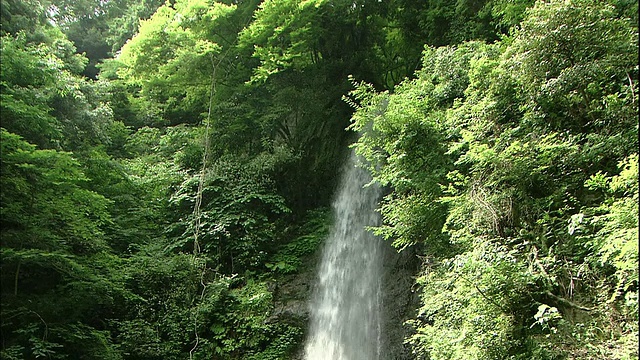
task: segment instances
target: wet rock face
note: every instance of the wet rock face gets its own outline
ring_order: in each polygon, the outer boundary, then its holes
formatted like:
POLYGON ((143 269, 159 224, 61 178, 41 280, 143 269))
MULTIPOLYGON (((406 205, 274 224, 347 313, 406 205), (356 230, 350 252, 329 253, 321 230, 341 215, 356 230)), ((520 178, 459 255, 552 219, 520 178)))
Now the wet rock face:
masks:
POLYGON ((273 322, 286 323, 304 330, 305 334, 289 359, 292 360, 304 360, 304 343, 309 322, 310 313, 309 304, 314 286, 317 279, 317 256, 313 256, 305 262, 308 264, 303 270, 298 273, 285 276, 277 280, 274 284, 272 291, 274 298, 274 307, 268 321, 273 322))
POLYGON ((301 321, 301 326, 305 329, 309 314, 309 309, 308 304, 314 280, 315 280, 313 268, 297 274, 288 275, 277 282, 273 291, 274 297, 274 307, 269 320, 281 320, 288 319, 301 321))
POLYGON ((405 321, 413 318, 420 304, 419 293, 412 291, 414 279, 419 270, 420 263, 414 247, 408 248, 399 253, 386 242, 386 246, 383 265, 383 320, 383 349, 385 349, 383 359, 388 360, 407 360, 414 359, 409 346, 404 343, 404 339, 410 334, 410 330, 403 325, 405 321))

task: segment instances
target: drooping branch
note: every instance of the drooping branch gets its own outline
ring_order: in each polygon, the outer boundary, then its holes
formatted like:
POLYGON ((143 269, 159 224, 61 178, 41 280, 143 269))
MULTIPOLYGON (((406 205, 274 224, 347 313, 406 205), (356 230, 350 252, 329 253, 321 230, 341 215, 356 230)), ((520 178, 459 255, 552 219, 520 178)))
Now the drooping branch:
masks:
POLYGON ((554 294, 549 291, 547 291, 543 294, 549 297, 555 301, 559 304, 563 306, 589 312, 595 310, 592 308, 585 307, 583 306, 575 303, 565 298, 563 298, 554 294))

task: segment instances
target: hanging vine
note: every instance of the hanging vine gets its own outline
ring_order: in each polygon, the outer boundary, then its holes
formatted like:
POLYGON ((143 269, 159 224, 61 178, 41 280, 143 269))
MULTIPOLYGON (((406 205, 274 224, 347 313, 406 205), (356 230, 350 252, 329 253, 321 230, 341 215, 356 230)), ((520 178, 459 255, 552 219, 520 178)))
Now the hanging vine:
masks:
MULTIPOLYGON (((216 89, 216 70, 222 59, 217 64, 214 62, 213 55, 211 55, 212 74, 211 79, 207 118, 205 123, 204 148, 200 173, 194 208, 194 231, 193 254, 193 262, 196 267, 201 262, 200 283, 202 290, 200 294, 200 302, 204 297, 206 286, 204 280, 204 276, 206 272, 206 261, 198 261, 198 256, 200 252, 200 248, 199 239, 201 223, 201 211, 202 197, 206 170, 210 148, 210 125, 212 104, 216 89)), ((192 360, 194 351, 197 349, 200 340, 197 328, 198 322, 198 313, 196 308, 194 315, 194 323, 195 343, 189 354, 190 360, 192 360)))

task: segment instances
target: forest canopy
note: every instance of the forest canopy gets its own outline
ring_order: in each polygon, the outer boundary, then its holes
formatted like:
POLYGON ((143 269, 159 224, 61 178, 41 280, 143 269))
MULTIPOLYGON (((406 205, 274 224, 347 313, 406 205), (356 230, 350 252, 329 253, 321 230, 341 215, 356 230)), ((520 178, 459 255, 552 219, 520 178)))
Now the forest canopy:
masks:
POLYGON ((379 205, 383 223, 372 230, 400 252, 409 252, 420 264, 411 289, 420 297, 413 309, 406 309, 405 346, 411 359, 439 360, 470 359, 638 359, 638 3, 624 0, 435 0, 421 1, 399 0, 108 0, 2 0, 0 10, 0 169, 1 287, 0 356, 4 359, 298 359, 308 325, 304 314, 282 312, 283 288, 310 270, 333 221, 330 208, 341 166, 351 147, 366 160, 362 164, 386 191, 379 205))

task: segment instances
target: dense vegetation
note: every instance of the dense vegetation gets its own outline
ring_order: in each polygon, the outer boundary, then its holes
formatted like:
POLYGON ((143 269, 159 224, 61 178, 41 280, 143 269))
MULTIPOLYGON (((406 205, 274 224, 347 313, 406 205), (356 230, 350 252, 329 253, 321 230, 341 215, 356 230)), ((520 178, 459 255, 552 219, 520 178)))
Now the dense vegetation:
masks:
POLYGON ((150 0, 3 0, 1 10, 0 126, 1 275, 1 358, 6 359, 289 359, 300 348, 306 328, 305 319, 274 315, 274 287, 306 268, 332 223, 329 208, 339 169, 350 144, 369 161, 369 170, 387 190, 380 207, 384 223, 375 230, 401 251, 414 248, 423 263, 414 288, 421 292, 421 306, 410 316, 408 342, 415 359, 638 359, 638 5, 632 1, 428 0, 228 0, 150 0))

